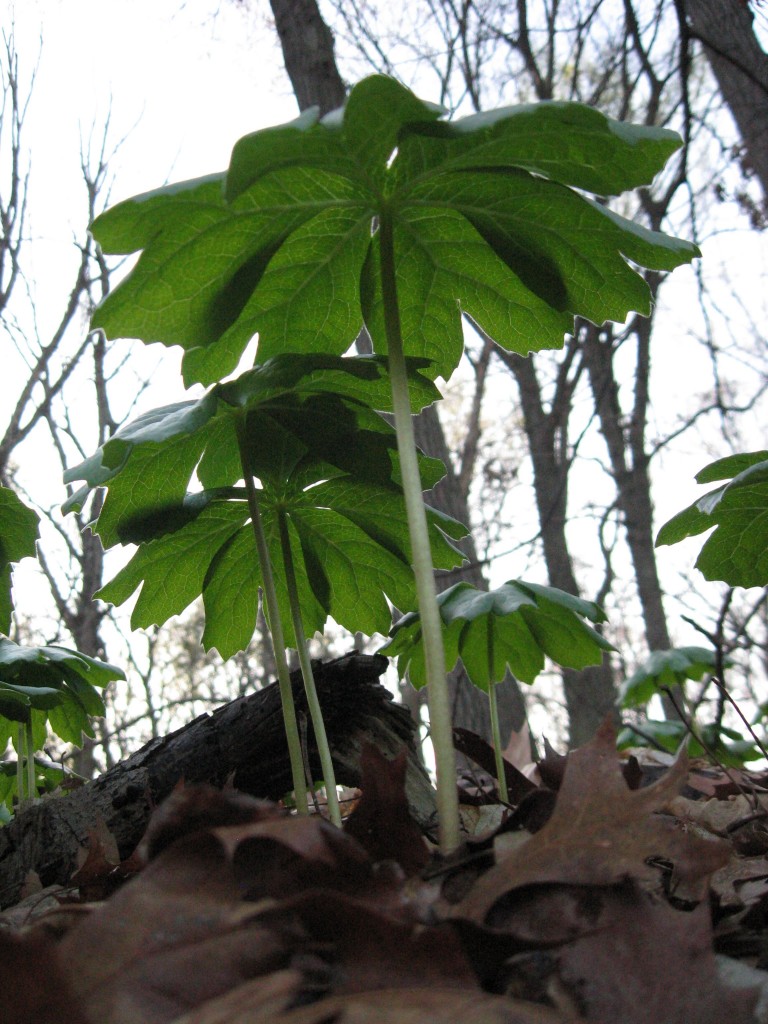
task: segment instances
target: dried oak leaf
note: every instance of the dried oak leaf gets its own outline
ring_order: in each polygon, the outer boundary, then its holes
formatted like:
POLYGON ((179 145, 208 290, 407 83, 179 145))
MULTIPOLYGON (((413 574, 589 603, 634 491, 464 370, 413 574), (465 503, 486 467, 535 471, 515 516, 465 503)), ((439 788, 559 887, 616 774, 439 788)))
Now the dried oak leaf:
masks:
POLYGON ((352 898, 336 893, 316 891, 306 893, 286 902, 284 906, 291 909, 313 941, 325 950, 331 972, 330 985, 335 994, 395 988, 426 987, 480 991, 478 979, 467 958, 458 934, 450 924, 424 925, 408 915, 406 906, 399 917, 379 909, 366 900, 352 898))
POLYGON ((283 970, 245 982, 221 996, 210 1000, 189 1013, 174 1019, 173 1024, 273 1024, 281 1012, 290 1008, 294 1001, 296 992, 300 986, 301 978, 297 971, 283 970))
MULTIPOLYGON (((330 997, 308 1006, 275 1016, 270 1024, 427 1024, 550 1024, 580 1024, 584 1018, 562 1015, 555 1011, 539 1005, 478 992, 470 993, 420 987, 409 989, 386 990, 330 997)), ((244 1016, 230 1020, 226 1024, 250 1024, 250 1018, 244 1016)))
POLYGON ((265 898, 280 899, 317 887, 346 892, 356 892, 372 888, 374 884, 373 867, 366 851, 352 838, 319 817, 286 817, 274 820, 214 830, 215 834, 229 855, 241 894, 250 901, 265 898))
POLYGON ((150 860, 178 839, 198 831, 207 831, 213 828, 258 822, 284 817, 286 813, 274 803, 256 798, 230 789, 220 790, 208 784, 185 785, 182 781, 154 812, 138 848, 140 855, 146 860, 150 860))
POLYGON ((91 901, 103 899, 111 893, 123 879, 120 869, 121 862, 116 839, 102 818, 98 818, 95 827, 89 830, 87 846, 79 850, 77 861, 77 868, 70 877, 70 885, 78 887, 81 900, 91 901))
POLYGON ((411 816, 405 790, 408 751, 404 748, 391 762, 372 744, 365 744, 361 756, 362 776, 360 786, 363 795, 344 825, 345 834, 354 838, 366 850, 373 861, 394 860, 401 866, 406 875, 416 874, 428 861, 430 856, 423 835, 411 816))
POLYGON ((720 982, 713 950, 709 907, 703 903, 690 914, 675 910, 664 902, 656 902, 634 885, 629 883, 593 892, 592 925, 583 935, 561 947, 558 956, 558 974, 567 989, 575 996, 587 1020, 631 1024, 699 1024, 753 1024, 758 990, 728 988, 720 982))
POLYGON ((17 934, 5 929, 0 929, 0 990, 3 994, 2 1024, 53 1024, 89 1024, 82 1006, 68 981, 69 969, 57 963, 55 939, 40 928, 24 934, 17 934))
POLYGON ((267 925, 259 919, 264 905, 242 903, 231 858, 216 834, 199 832, 175 843, 66 936, 58 946, 56 960, 92 1024, 162 1024, 251 978, 291 966, 292 956, 303 947, 304 933, 289 916, 279 920, 274 914, 267 925))
POLYGON ((452 915, 484 924, 493 905, 511 890, 528 885, 551 882, 606 886, 629 878, 655 883, 658 870, 647 863, 651 857, 671 862, 678 877, 687 884, 709 875, 728 860, 730 849, 726 842, 697 838, 653 813, 676 793, 688 770, 684 754, 656 784, 631 792, 624 781, 616 754, 614 729, 607 720, 591 743, 570 753, 552 817, 543 828, 499 860, 497 864, 480 877, 466 897, 453 908, 452 915))

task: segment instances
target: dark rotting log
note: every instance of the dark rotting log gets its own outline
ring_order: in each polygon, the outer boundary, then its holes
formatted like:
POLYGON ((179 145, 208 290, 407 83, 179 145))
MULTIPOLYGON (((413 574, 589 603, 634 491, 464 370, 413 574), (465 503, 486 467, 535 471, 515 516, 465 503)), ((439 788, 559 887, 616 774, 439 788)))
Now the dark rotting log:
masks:
MULTIPOLYGON (((235 788, 258 797, 278 799, 291 789, 291 775, 277 683, 233 701, 162 738, 154 740, 98 778, 65 795, 46 798, 20 813, 0 834, 0 908, 18 903, 28 872, 35 872, 43 886, 66 885, 76 865, 79 850, 87 845, 89 833, 102 821, 115 838, 122 858, 128 857, 144 834, 151 812, 182 779, 187 783, 207 782, 220 787, 231 781, 235 788)), ((427 832, 435 826, 434 791, 415 751, 415 726, 408 710, 394 702, 390 693, 378 680, 388 665, 383 656, 353 653, 329 662, 312 663, 338 783, 356 787, 360 781, 360 754, 365 743, 372 743, 390 759, 404 746, 410 751, 405 790, 413 818, 427 832)), ((309 716, 299 672, 291 674, 298 716, 309 716)), ((313 779, 322 778, 312 728, 308 723, 307 746, 313 779)))

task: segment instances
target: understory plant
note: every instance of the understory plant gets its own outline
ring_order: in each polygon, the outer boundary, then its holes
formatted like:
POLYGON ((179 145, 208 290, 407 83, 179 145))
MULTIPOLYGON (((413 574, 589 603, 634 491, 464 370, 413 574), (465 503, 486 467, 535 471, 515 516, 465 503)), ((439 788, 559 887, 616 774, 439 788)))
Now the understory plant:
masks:
MULTIPOLYGON (((374 409, 386 408, 390 394, 384 361, 379 358, 284 354, 241 374, 236 380, 214 386, 203 398, 155 409, 124 427, 91 458, 68 473, 68 478, 88 481, 66 505, 79 508, 90 486, 109 485, 98 527, 104 545, 138 543, 137 554, 100 593, 105 600, 121 603, 142 587, 131 618, 134 628, 164 621, 202 594, 206 618, 203 642, 226 658, 247 646, 255 630, 260 590, 266 595, 298 807, 306 809, 304 769, 285 652, 286 642, 297 649, 333 819, 340 821, 332 766, 305 638, 323 629, 329 615, 348 629, 386 633, 392 618, 384 594, 400 608, 415 604, 407 523, 394 430, 374 409)), ((462 538, 467 529, 432 509, 428 510, 433 564, 448 570, 461 562, 461 554, 445 537, 462 538)), ((418 407, 435 397, 436 387, 413 365, 409 367, 410 391, 418 407)), ((443 475, 442 463, 420 456, 421 474, 429 487, 443 475)))
POLYGON ((92 719, 103 715, 106 709, 100 692, 112 681, 125 678, 124 673, 116 667, 59 645, 41 646, 19 645, 4 635, 10 632, 13 610, 12 565, 27 557, 35 557, 39 528, 39 517, 9 489, 0 487, 0 671, 0 753, 5 751, 10 740, 16 751, 16 764, 0 761, 0 823, 10 820, 15 800, 19 806, 35 798, 40 788, 48 790, 61 783, 67 774, 64 768, 34 755, 43 748, 51 733, 65 742, 81 747, 84 735, 94 738, 92 719))
MULTIPOLYGON (((768 450, 729 455, 705 466, 695 477, 698 484, 719 484, 662 525, 656 540, 657 546, 669 545, 708 533, 694 564, 708 581, 723 581, 731 587, 766 587, 768 583, 768 450)), ((650 660, 626 682, 622 695, 624 706, 631 707, 647 702, 654 688, 708 676, 716 680, 721 696, 720 705, 728 695, 723 674, 732 662, 711 650, 693 647, 653 653, 650 660)), ((722 725, 721 712, 716 722, 700 727, 701 743, 695 735, 690 748, 697 753, 706 751, 729 765, 766 757, 765 747, 751 726, 758 726, 765 730, 766 705, 760 706, 752 724, 748 722, 735 702, 734 707, 751 737, 722 725)), ((689 724, 685 722, 651 722, 643 723, 646 737, 668 749, 689 733, 689 724)), ((629 729, 618 738, 626 744, 631 740, 629 729)))
MULTIPOLYGON (((501 347, 522 354, 561 346, 577 315, 599 324, 650 310, 650 290, 636 267, 667 272, 698 254, 694 245, 636 225, 609 209, 606 199, 650 183, 681 142, 670 130, 620 123, 584 106, 551 102, 507 108, 452 121, 391 78, 373 76, 354 87, 344 108, 323 118, 308 110, 292 123, 252 133, 236 143, 227 171, 126 200, 98 217, 92 231, 106 254, 141 253, 133 270, 96 311, 92 325, 109 335, 182 346, 184 383, 212 387, 201 402, 159 410, 160 435, 132 442, 125 432, 69 476, 111 490, 96 527, 105 543, 140 542, 138 554, 100 596, 119 603, 142 585, 134 616, 138 625, 156 621, 202 591, 206 606, 205 643, 227 650, 250 640, 258 594, 271 566, 276 593, 266 601, 270 626, 284 622, 275 650, 292 641, 298 648, 330 615, 355 629, 378 629, 386 601, 403 611, 418 610, 419 656, 423 661, 436 763, 441 847, 447 853, 458 844, 458 812, 443 636, 454 637, 438 606, 433 570, 457 556, 444 536, 458 537, 463 529, 425 509, 421 493, 433 478, 413 443, 412 413, 437 397, 413 376, 448 379, 463 353, 463 318, 474 322, 501 347), (351 400, 337 386, 345 370, 318 367, 322 398, 302 396, 299 381, 292 411, 265 424, 253 411, 251 394, 232 397, 282 357, 343 357, 364 326, 372 339, 377 373, 351 400), (393 574, 359 572, 358 544, 360 531, 391 561, 393 574), (314 413, 335 403, 349 427, 325 450, 321 441, 331 419, 314 413), (250 624, 225 642, 216 624, 244 602, 250 624), (225 384, 257 335, 256 365, 225 384), (396 449, 392 448, 376 411, 393 412, 396 449), (372 449, 357 456, 361 430, 371 432, 372 449), (337 515, 329 534, 318 532, 320 518, 337 515), (184 572, 174 569, 185 550, 189 555, 184 572), (174 416, 191 425, 173 433, 174 416), (160 585, 160 551, 168 553, 160 585)), ((488 652, 488 664, 517 664, 529 650, 548 650, 519 631, 520 649, 488 652)), ((535 605, 557 600, 527 593, 535 605)))
MULTIPOLYGON (((443 625, 443 638, 447 666, 452 669, 460 659, 470 681, 487 694, 499 793, 502 801, 509 802, 502 753, 504 746, 499 729, 499 718, 495 687, 511 672, 519 681, 532 684, 543 669, 545 656, 561 666, 579 669, 598 662, 603 652, 613 650, 611 644, 584 619, 597 623, 605 621, 604 613, 595 603, 582 600, 555 588, 515 580, 489 591, 481 591, 464 581, 442 592, 437 599, 443 625)), ((392 638, 382 652, 397 659, 398 674, 419 688, 427 684, 423 631, 419 614, 412 611, 397 621, 391 629, 392 638)))

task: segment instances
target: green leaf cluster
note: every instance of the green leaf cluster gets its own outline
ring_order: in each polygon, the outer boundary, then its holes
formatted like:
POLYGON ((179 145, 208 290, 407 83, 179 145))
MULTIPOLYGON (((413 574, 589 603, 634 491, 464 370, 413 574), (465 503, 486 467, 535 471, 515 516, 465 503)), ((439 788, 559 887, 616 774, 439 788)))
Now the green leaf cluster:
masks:
POLYGON ((650 181, 681 141, 665 129, 626 125, 578 104, 545 103, 512 107, 447 123, 438 110, 392 79, 374 75, 353 88, 344 109, 322 119, 312 110, 291 123, 251 134, 237 142, 227 172, 175 185, 125 201, 98 217, 92 228, 105 253, 143 252, 134 270, 98 309, 92 323, 112 337, 133 337, 184 347, 184 380, 211 384, 234 370, 247 343, 258 333, 260 362, 284 351, 344 353, 366 322, 378 353, 386 354, 378 224, 384 216, 393 226, 399 313, 406 355, 430 359, 431 373, 448 378, 463 352, 461 313, 473 319, 504 348, 520 353, 561 346, 576 314, 598 323, 651 309, 649 287, 631 265, 668 271, 697 255, 696 246, 640 227, 612 212, 601 200, 650 181))
MULTIPOLYGON (((211 389, 203 398, 156 409, 125 426, 91 458, 68 472, 67 480, 87 480, 70 504, 81 503, 89 487, 107 484, 108 492, 96 529, 107 547, 119 542, 141 544, 135 556, 98 595, 118 605, 142 587, 131 618, 134 628, 163 622, 186 607, 202 593, 207 618, 202 642, 227 657, 248 645, 255 629, 261 580, 245 491, 238 436, 244 437, 251 472, 260 481, 259 502, 273 565, 282 565, 278 516, 288 516, 293 559, 297 568, 302 616, 308 636, 323 628, 328 616, 353 630, 386 633, 392 620, 387 599, 398 607, 412 607, 415 601, 407 523, 394 430, 367 402, 386 407, 389 398, 385 367, 379 358, 285 354, 211 389)), ((430 509, 433 555, 437 567, 448 569, 460 563, 463 556, 446 538, 460 539, 467 531, 462 525, 430 509)), ((411 366, 411 397, 418 408, 438 394, 418 363, 411 366)), ((445 471, 440 461, 421 457, 421 469, 426 486, 433 486, 445 471)), ((276 580, 282 621, 290 623, 288 596, 283 575, 276 580)))
MULTIPOLYGON (((520 681, 531 684, 543 669, 545 656, 566 667, 582 668, 600 661, 603 653, 614 649, 597 630, 586 621, 597 623, 605 621, 604 612, 595 604, 572 596, 556 588, 515 580, 489 591, 481 591, 466 583, 457 584, 438 595, 447 665, 450 669, 460 658, 473 685, 485 691, 503 680, 508 669, 520 681)), ((398 621, 392 629, 392 638, 383 651, 390 657, 396 657, 401 678, 408 677, 417 689, 426 683, 420 616, 410 612, 398 621)))
MULTIPOLYGON (((684 741, 688 741, 688 752, 693 757, 708 756, 713 752, 725 765, 737 765, 764 756, 755 743, 738 732, 721 724, 711 723, 696 726, 696 736, 691 735, 689 724, 678 719, 662 720, 647 719, 637 726, 628 721, 617 738, 618 748, 654 745, 674 754, 684 741)), ((697 681, 733 664, 732 659, 725 657, 720 667, 716 654, 712 649, 695 646, 686 646, 662 651, 653 651, 648 658, 621 686, 618 701, 624 708, 644 707, 663 688, 683 688, 688 680, 697 681)))
POLYGON ((124 673, 116 667, 60 646, 22 647, 7 638, 0 637, 0 749, 4 749, 9 739, 16 740, 17 723, 32 723, 35 750, 41 749, 46 741, 48 726, 61 738, 78 746, 82 745, 82 735, 95 736, 90 718, 105 714, 103 701, 99 691, 112 681, 125 678, 124 673))
POLYGON ((703 546, 695 563, 707 580, 722 580, 732 586, 755 587, 768 585, 768 450, 725 457, 711 464, 696 474, 697 483, 704 484, 724 480, 728 482, 709 492, 670 520, 660 529, 656 545, 674 544, 688 537, 695 536, 715 528, 703 546))
MULTIPOLYGON (((717 658, 712 649, 695 646, 687 646, 665 650, 653 651, 648 658, 621 686, 618 701, 625 708, 645 706, 662 687, 672 688, 683 685, 686 680, 699 680, 717 670, 717 658)), ((726 668, 732 664, 731 659, 727 658, 723 662, 726 668)))
POLYGON ((650 746, 651 742, 670 754, 676 754, 685 741, 689 757, 710 757, 713 753, 721 763, 727 766, 740 767, 746 762, 764 758, 764 752, 753 742, 734 729, 711 723, 701 726, 698 732, 702 742, 692 736, 686 723, 679 720, 646 720, 637 728, 628 723, 619 733, 617 740, 618 749, 650 746))

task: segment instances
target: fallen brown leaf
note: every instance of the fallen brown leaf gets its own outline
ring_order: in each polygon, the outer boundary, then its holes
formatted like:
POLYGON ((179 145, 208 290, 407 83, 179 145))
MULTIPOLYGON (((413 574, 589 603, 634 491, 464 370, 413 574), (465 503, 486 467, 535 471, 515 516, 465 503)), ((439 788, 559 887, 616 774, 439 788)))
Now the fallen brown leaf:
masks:
POLYGON ((2 1022, 8 1024, 91 1024, 86 1017, 82 1007, 69 982, 69 970, 64 966, 60 966, 56 956, 56 944, 52 936, 41 929, 34 929, 28 933, 19 935, 0 929, 0 990, 3 994, 2 1022))
POLYGON ((407 752, 404 747, 394 760, 387 760, 376 747, 368 743, 361 753, 362 778, 361 783, 362 797, 344 825, 345 834, 355 839, 368 853, 372 861, 393 860, 399 863, 406 875, 415 874, 426 864, 430 856, 424 839, 418 827, 411 817, 405 791, 407 752))
POLYGON ((149 860, 177 840, 198 831, 206 831, 213 828, 265 821, 285 817, 285 812, 274 803, 256 798, 230 789, 220 790, 210 785, 200 784, 186 787, 181 781, 169 796, 154 812, 138 848, 144 859, 149 860))
MULTIPOLYGON (((271 1024, 428 1024, 519 1024, 579 1024, 582 1018, 562 1015, 553 1010, 530 1003, 479 993, 463 993, 426 988, 415 988, 335 996, 311 1005, 276 1016, 271 1024)), ((246 1024, 246 1018, 236 1024, 246 1024)))
POLYGON ((289 1008, 301 986, 302 976, 298 971, 283 970, 243 983, 221 996, 208 1001, 193 1011, 175 1019, 172 1024, 272 1024, 281 1012, 289 1008))
POLYGON ((567 988, 577 996, 586 1020, 630 1024, 735 1024, 755 1024, 753 1013, 757 998, 757 990, 728 989, 719 982, 713 949, 708 905, 702 904, 690 914, 675 910, 663 903, 657 902, 631 884, 592 892, 591 920, 585 934, 563 946, 558 956, 560 977, 567 988))
POLYGON ((552 818, 526 842, 501 857, 498 863, 478 879, 469 894, 453 909, 452 916, 467 918, 483 925, 495 903, 512 890, 535 883, 556 882, 589 885, 612 885, 627 877, 655 883, 658 871, 647 862, 653 857, 671 861, 678 877, 688 883, 709 875, 726 862, 730 854, 728 843, 698 838, 652 814, 677 792, 687 771, 684 756, 654 785, 631 792, 625 784, 616 755, 614 729, 606 722, 591 743, 570 753, 552 818))
POLYGON ((175 843, 89 917, 71 929, 59 945, 56 958, 92 1024, 162 1024, 253 977, 290 966, 293 954, 303 946, 303 937, 289 918, 279 922, 273 917, 267 927, 259 921, 260 905, 242 903, 229 856, 215 834, 196 833, 175 843))
POLYGON ((333 893, 310 891, 286 903, 314 942, 325 950, 331 969, 331 987, 336 994, 390 988, 409 988, 423 986, 480 991, 477 977, 470 965, 459 938, 450 923, 426 926, 408 917, 405 907, 400 918, 381 911, 367 902, 333 893))

